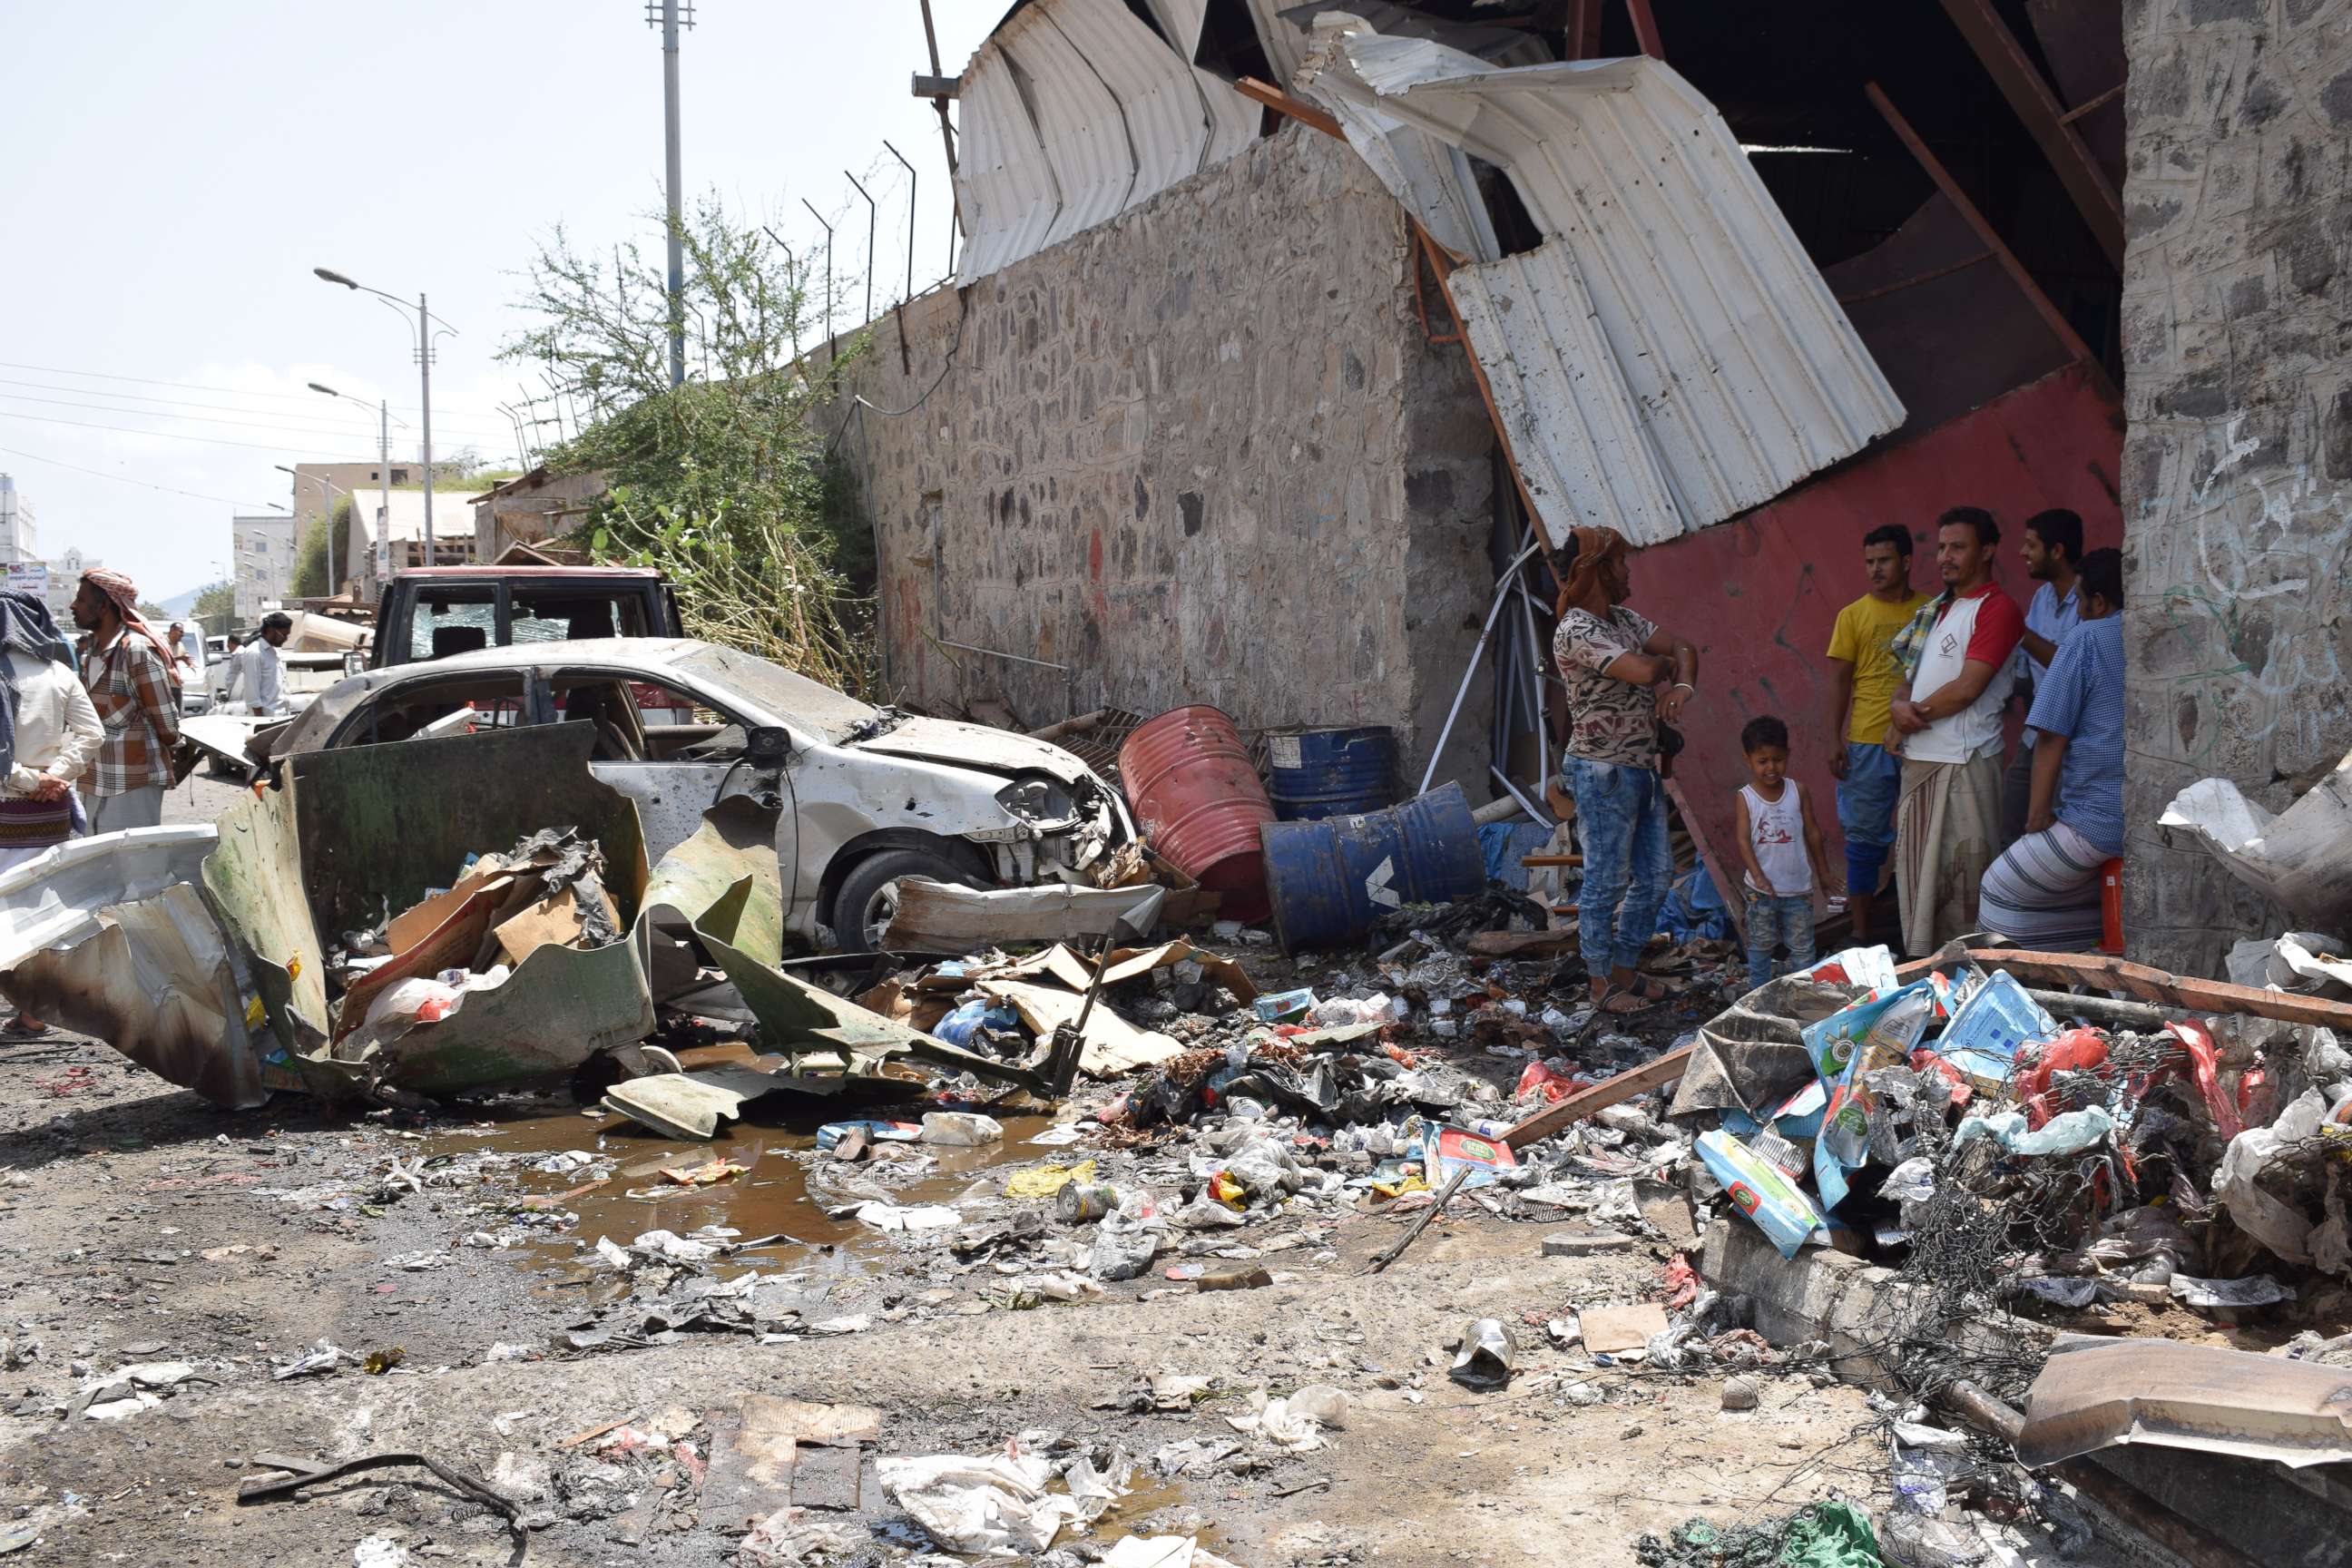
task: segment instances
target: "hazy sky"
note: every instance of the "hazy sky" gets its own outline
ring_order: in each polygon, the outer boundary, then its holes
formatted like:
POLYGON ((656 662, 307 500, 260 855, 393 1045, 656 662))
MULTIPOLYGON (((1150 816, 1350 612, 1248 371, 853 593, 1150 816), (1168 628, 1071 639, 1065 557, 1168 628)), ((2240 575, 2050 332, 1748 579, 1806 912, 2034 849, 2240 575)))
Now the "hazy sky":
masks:
MULTIPOLYGON (((494 460, 514 452, 512 427, 495 405, 516 399, 520 371, 493 356, 520 328, 518 271, 557 223, 586 245, 636 236, 658 251, 663 155, 660 49, 639 0, 249 0, 233 5, 146 0, 76 6, 0 0, 0 464, 37 510, 42 554, 74 545, 132 574, 147 597, 165 598, 222 574, 232 514, 289 502, 290 479, 272 465, 375 456, 374 414, 305 391, 310 380, 394 405, 395 457, 415 457, 418 389, 407 328, 380 301, 314 279, 314 265, 411 299, 420 288, 461 336, 441 340, 434 380, 436 454, 469 447, 494 460)), ((796 251, 824 239, 803 196, 836 224, 836 270, 859 273, 866 247, 866 211, 842 172, 855 171, 881 205, 876 307, 898 297, 905 277, 908 179, 882 145, 887 137, 918 170, 917 292, 945 273, 950 196, 935 112, 908 93, 909 73, 928 68, 918 0, 702 0, 682 50, 685 186, 768 221, 796 251)), ((944 70, 958 71, 1010 0, 933 0, 944 70)))

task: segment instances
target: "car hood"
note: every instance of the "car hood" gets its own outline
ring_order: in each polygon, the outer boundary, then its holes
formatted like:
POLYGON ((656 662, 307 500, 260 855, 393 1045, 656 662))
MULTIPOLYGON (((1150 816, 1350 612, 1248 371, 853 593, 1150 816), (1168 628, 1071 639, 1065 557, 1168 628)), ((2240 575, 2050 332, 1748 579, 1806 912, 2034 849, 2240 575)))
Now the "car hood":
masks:
POLYGON ((1007 775, 1026 772, 1043 772, 1066 784, 1092 776, 1087 765, 1072 753, 1054 744, 1014 732, 971 723, 919 717, 906 720, 877 737, 856 743, 852 749, 909 758, 1007 775))

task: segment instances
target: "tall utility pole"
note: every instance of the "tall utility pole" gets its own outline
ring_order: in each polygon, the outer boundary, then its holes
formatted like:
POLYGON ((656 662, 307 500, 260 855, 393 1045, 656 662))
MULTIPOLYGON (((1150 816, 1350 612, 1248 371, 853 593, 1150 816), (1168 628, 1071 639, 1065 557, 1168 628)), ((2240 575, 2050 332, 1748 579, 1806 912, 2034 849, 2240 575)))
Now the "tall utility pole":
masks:
POLYGON ((667 289, 670 331, 670 383, 673 387, 682 385, 685 376, 682 235, 680 110, 679 105, 679 30, 694 26, 691 5, 678 0, 647 0, 647 22, 661 29, 664 79, 667 233, 667 289))
MULTIPOLYGON (((456 335, 456 329, 430 314, 425 292, 420 291, 416 303, 415 351, 420 369, 422 412, 422 458, 424 479, 425 565, 435 565, 436 550, 432 511, 433 473, 430 416, 430 371, 434 354, 434 339, 441 334, 456 335)), ((314 275, 328 282, 374 294, 404 313, 405 306, 395 295, 359 283, 332 269, 313 268, 314 275)))

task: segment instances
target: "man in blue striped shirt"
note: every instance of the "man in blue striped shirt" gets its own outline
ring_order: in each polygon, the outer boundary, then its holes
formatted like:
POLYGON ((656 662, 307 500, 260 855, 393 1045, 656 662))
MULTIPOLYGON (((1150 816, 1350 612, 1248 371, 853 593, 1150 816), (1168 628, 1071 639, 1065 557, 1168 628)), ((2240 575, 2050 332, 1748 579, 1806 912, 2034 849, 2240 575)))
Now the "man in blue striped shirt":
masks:
POLYGON ((2046 675, 2039 681, 2027 724, 2037 732, 2026 833, 1986 871, 1980 889, 1979 924, 2032 948, 2084 949, 2095 946, 2102 933, 2099 867, 2123 852, 2124 655, 2121 628, 2122 563, 2118 550, 2088 552, 2079 564, 2080 624, 2056 648, 2046 675))

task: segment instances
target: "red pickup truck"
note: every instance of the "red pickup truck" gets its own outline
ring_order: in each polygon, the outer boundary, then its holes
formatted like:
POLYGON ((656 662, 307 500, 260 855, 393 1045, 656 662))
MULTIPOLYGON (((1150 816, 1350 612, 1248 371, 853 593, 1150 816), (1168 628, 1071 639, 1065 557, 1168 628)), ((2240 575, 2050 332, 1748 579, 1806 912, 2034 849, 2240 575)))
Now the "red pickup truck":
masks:
POLYGON ((544 641, 641 637, 677 637, 684 635, 670 587, 651 568, 495 564, 408 569, 397 573, 381 593, 369 664, 378 668, 437 658, 476 648, 544 641))

